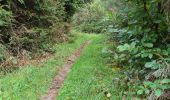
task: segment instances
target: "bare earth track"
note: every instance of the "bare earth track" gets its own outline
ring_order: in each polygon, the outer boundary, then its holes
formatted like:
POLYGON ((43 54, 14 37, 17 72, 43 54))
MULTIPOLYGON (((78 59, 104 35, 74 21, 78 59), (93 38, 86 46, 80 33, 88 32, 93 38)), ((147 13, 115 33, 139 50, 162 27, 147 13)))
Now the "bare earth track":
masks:
POLYGON ((79 58, 83 50, 90 42, 91 41, 86 41, 80 48, 76 50, 76 52, 71 55, 71 56, 67 58, 66 64, 60 69, 58 74, 54 79, 52 84, 46 96, 44 96, 39 100, 55 100, 59 92, 59 90, 62 86, 64 82, 64 81, 66 78, 71 69, 72 65, 73 65, 77 58, 79 58))

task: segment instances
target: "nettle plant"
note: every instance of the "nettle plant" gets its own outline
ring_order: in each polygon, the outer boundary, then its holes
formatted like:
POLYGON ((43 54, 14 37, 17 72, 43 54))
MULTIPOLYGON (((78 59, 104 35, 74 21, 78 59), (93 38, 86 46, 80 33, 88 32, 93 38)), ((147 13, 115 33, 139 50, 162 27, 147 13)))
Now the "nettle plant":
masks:
MULTIPOLYGON (((113 26, 110 30, 113 34, 117 38, 119 43, 118 50, 115 54, 116 61, 119 61, 120 65, 123 66, 130 66, 127 68, 134 69, 139 69, 143 71, 138 75, 142 75, 141 74, 145 77, 139 77, 140 80, 144 80, 149 81, 154 83, 152 84, 157 84, 157 80, 163 81, 163 79, 168 79, 170 74, 170 44, 169 46, 170 40, 169 36, 170 30, 169 21, 169 17, 165 16, 167 15, 164 9, 166 7, 163 7, 165 2, 161 0, 125 0, 127 1, 122 1, 127 4, 126 5, 125 7, 117 11, 117 16, 122 16, 117 18, 120 21, 120 18, 121 18, 122 22, 115 22, 116 25, 113 25, 113 26)), ((151 90, 154 90, 158 87, 152 87, 151 90)), ((141 91, 137 93, 141 95, 141 91)), ((151 95, 150 91, 147 95, 151 95)), ((157 97, 158 96, 158 92, 156 92, 157 97)), ((163 90, 165 89, 160 89, 163 90)))

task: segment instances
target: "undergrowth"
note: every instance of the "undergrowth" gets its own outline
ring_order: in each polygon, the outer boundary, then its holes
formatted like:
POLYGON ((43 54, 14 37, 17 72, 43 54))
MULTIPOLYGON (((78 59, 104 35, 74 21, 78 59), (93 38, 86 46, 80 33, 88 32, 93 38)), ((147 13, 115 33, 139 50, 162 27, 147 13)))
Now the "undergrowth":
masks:
POLYGON ((42 95, 46 93, 51 83, 54 76, 57 75, 58 71, 58 70, 64 63, 66 57, 70 55, 83 43, 90 38, 86 35, 76 34, 74 38, 75 40, 70 43, 71 42, 65 42, 61 44, 58 44, 54 45, 53 49, 55 49, 55 56, 50 59, 44 62, 39 66, 28 65, 27 67, 20 68, 20 70, 15 71, 12 73, 8 74, 4 76, 0 76, 0 99, 5 100, 35 100, 39 99, 42 95))

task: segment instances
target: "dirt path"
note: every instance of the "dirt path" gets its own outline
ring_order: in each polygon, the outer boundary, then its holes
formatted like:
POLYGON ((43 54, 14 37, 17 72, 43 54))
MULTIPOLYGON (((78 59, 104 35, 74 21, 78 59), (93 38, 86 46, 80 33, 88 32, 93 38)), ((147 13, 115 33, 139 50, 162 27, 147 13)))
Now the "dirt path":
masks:
POLYGON ((54 79, 52 84, 47 94, 48 95, 43 96, 40 100, 55 100, 57 95, 58 95, 59 91, 59 90, 62 86, 64 82, 64 81, 66 78, 71 69, 72 66, 76 60, 81 54, 83 50, 90 42, 91 41, 87 41, 78 49, 77 50, 77 51, 71 55, 71 56, 67 58, 66 64, 60 69, 58 74, 54 79))

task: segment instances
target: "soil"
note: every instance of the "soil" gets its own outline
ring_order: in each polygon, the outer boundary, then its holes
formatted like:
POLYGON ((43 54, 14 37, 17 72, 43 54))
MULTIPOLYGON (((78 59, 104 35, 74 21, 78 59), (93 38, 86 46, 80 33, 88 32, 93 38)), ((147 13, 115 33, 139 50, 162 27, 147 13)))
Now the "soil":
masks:
POLYGON ((58 96, 59 91, 63 84, 65 79, 66 79, 68 74, 69 74, 70 71, 72 66, 76 60, 76 59, 80 57, 81 54, 84 49, 90 42, 91 41, 86 41, 80 48, 76 50, 76 52, 71 55, 71 56, 66 59, 66 64, 59 70, 58 74, 54 79, 52 84, 51 87, 50 87, 48 92, 47 95, 46 95, 39 99, 42 100, 56 100, 57 94, 58 96))

